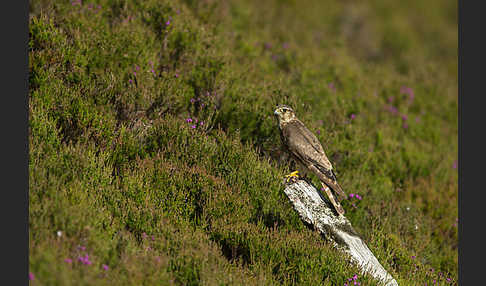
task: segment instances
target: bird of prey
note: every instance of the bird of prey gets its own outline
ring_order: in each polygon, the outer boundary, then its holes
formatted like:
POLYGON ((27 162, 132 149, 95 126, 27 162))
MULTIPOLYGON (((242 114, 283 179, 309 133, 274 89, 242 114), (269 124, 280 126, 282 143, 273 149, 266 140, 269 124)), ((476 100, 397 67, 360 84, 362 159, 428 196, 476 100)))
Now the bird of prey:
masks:
MULTIPOLYGON (((323 188, 337 212, 341 215, 344 214, 344 210, 340 204, 339 201, 347 197, 338 183, 335 176, 332 165, 326 155, 322 146, 316 136, 297 118, 293 109, 285 105, 278 105, 273 113, 277 117, 281 136, 282 142, 286 150, 289 154, 301 167, 301 171, 305 172, 310 171, 314 173, 320 180, 323 188)), ((295 171, 285 177, 289 179, 298 177, 298 171, 295 171)))

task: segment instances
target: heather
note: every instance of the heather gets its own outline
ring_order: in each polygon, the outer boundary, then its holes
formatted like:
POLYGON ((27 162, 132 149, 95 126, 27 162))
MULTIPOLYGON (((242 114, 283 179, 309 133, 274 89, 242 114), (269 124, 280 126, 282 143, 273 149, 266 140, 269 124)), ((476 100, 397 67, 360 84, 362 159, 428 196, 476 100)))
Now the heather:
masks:
POLYGON ((402 285, 457 285, 458 208, 457 203, 457 122, 457 2, 437 1, 294 1, 290 0, 194 1, 135 0, 65 1, 32 0, 29 9, 29 278, 32 285, 355 285, 378 285, 370 277, 363 275, 326 241, 300 220, 283 192, 285 175, 294 170, 282 150, 273 111, 276 104, 289 104, 322 143, 335 168, 338 180, 350 198, 342 203, 348 218, 389 273, 402 285))

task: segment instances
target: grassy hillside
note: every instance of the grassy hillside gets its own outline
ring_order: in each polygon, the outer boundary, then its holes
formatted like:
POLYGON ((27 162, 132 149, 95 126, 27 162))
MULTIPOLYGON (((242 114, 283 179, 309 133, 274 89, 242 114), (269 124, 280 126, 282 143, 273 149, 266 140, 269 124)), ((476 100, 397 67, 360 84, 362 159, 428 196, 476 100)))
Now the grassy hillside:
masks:
POLYGON ((457 93, 457 12, 456 1, 393 1, 281 0, 255 1, 133 0, 65 1, 31 0, 29 27, 29 267, 32 285, 343 285, 357 281, 364 285, 378 285, 369 276, 363 276, 317 234, 302 223, 283 191, 283 177, 293 168, 283 155, 273 109, 279 102, 293 106, 299 118, 318 136, 335 167, 339 182, 346 192, 362 196, 343 202, 346 214, 381 263, 401 285, 457 285, 458 208, 457 203, 458 106, 457 93))

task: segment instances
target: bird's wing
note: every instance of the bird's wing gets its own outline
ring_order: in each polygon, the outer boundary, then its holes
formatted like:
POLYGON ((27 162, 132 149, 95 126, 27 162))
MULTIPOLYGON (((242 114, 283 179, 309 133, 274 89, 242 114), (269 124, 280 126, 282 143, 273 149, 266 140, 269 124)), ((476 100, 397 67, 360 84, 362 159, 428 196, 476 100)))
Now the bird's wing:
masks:
MULTIPOLYGON (((322 146, 316 136, 309 130, 305 126, 302 122, 295 120, 286 124, 282 131, 288 149, 297 157, 307 164, 312 162, 316 167, 325 169, 329 173, 333 168, 331 163, 325 153, 322 146)), ((330 178, 333 174, 329 174, 330 178)))
POLYGON ((340 199, 344 199, 346 195, 338 183, 334 174, 332 165, 325 153, 322 146, 316 136, 309 130, 305 126, 302 122, 297 120, 287 123, 282 130, 282 134, 285 139, 288 150, 306 166, 309 168, 311 165, 315 167, 310 169, 314 171, 318 177, 328 185, 339 195, 340 199))

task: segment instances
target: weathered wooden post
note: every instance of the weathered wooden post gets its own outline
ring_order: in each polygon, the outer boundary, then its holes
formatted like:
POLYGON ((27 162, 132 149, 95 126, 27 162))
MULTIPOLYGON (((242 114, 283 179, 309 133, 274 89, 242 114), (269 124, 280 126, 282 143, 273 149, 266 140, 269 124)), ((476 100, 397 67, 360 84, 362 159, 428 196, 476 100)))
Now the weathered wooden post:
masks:
POLYGON ((287 185, 284 191, 292 203, 295 209, 303 220, 312 225, 328 240, 333 244, 335 248, 349 255, 351 262, 356 263, 363 273, 367 273, 387 286, 399 286, 396 281, 382 266, 367 246, 358 235, 347 218, 334 212, 333 207, 329 201, 321 195, 317 189, 304 180, 297 180, 297 181, 287 185))

